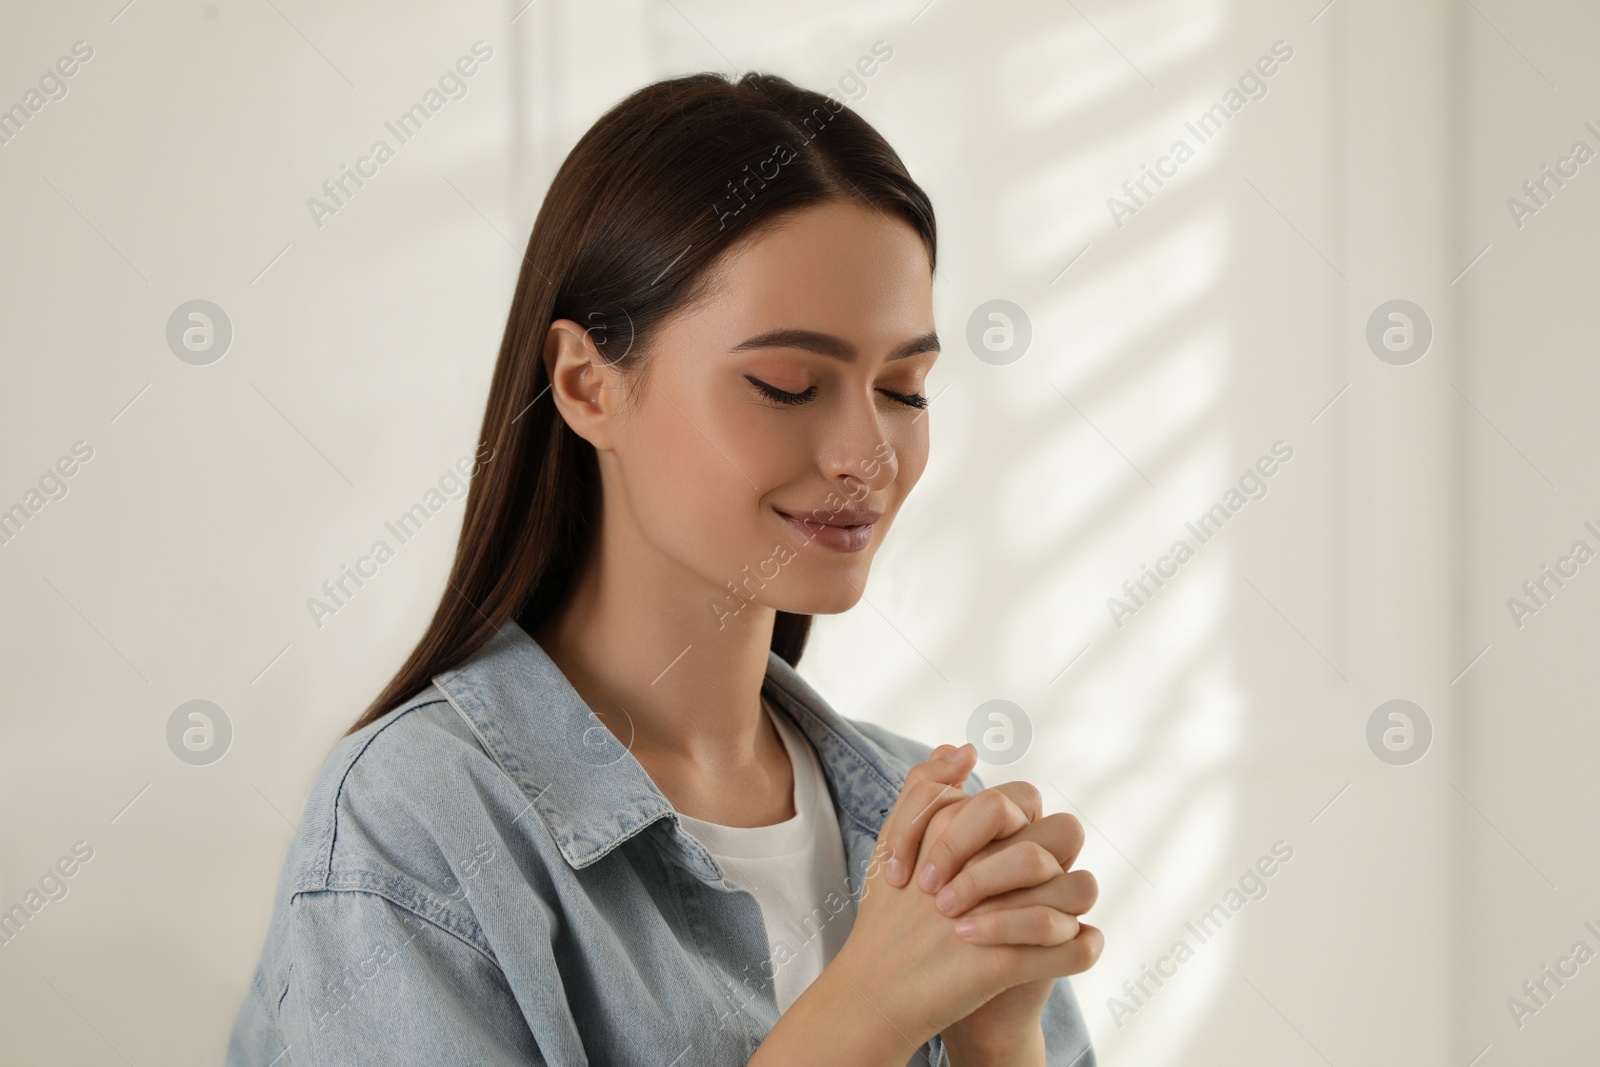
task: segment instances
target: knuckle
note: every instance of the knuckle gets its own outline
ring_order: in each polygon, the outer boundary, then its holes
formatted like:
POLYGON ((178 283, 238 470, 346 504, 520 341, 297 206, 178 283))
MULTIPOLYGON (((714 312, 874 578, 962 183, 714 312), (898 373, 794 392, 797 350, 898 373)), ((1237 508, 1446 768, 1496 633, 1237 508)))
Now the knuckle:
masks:
POLYGON ((1064 972, 1069 975, 1080 973, 1089 969, 1095 961, 1096 955, 1090 945, 1080 937, 1066 943, 1065 947, 1067 951, 1065 955, 1067 969, 1064 972))
POLYGON ((1080 925, 1078 934, 1068 943, 1075 961, 1075 973, 1089 969, 1099 960, 1104 946, 1104 938, 1102 933, 1096 926, 1080 925))
POLYGON ((1090 871, 1080 869, 1071 872, 1068 876, 1072 884, 1073 896, 1082 904, 1083 910, 1087 910, 1098 898, 1098 881, 1090 871))
POLYGON ((1045 821, 1051 824, 1052 831, 1060 835, 1072 853, 1076 854, 1081 848, 1085 840, 1085 834, 1081 820, 1069 813, 1061 812, 1047 817, 1045 821))
POLYGON ((928 850, 927 859, 942 868, 952 863, 956 857, 956 850, 947 837, 941 836, 928 850))
POLYGON ((939 819, 939 829, 943 829, 966 807, 966 802, 959 793, 947 793, 936 802, 939 806, 933 814, 934 819, 939 819))
POLYGON ((1011 803, 1010 799, 1002 792, 992 788, 981 792, 973 798, 976 803, 980 804, 985 815, 995 819, 1003 819, 1011 803))
POLYGON ((1054 855, 1036 841, 1028 841, 1021 844, 1026 862, 1027 873, 1038 876, 1046 876, 1060 872, 1060 866, 1054 855))

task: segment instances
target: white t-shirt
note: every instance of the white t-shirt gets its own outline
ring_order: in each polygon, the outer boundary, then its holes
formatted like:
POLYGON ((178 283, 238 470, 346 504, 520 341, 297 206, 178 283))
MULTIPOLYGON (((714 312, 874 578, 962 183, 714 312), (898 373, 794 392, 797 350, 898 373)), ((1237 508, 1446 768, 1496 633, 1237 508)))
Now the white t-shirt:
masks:
POLYGON ((766 927, 771 957, 762 976, 775 977, 777 1006, 782 1014, 837 954, 852 927, 856 908, 849 891, 845 853, 837 816, 821 764, 807 738, 785 716, 768 710, 794 767, 793 803, 796 815, 784 822, 758 827, 730 827, 679 815, 681 825, 707 848, 732 884, 751 893, 758 900, 766 927))

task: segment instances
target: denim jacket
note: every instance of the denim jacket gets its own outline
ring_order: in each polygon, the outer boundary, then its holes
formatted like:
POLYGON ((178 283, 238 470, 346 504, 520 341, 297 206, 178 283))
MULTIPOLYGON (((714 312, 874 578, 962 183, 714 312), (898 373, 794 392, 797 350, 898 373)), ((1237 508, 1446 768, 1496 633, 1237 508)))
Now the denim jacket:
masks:
MULTIPOLYGON (((512 621, 464 666, 437 675, 428 690, 336 744, 316 779, 282 871, 263 952, 226 1049, 228 1067, 605 1064, 684 1067, 745 1065, 778 1017, 767 934, 756 898, 730 885, 708 852, 679 825, 673 807, 631 753, 590 710, 542 648, 512 621)), ((788 664, 771 653, 762 693, 805 732, 820 757, 840 818, 852 898, 858 899, 879 831, 910 766, 928 757, 930 747, 834 712, 788 664)), ((1057 979, 1043 1016, 1050 1066, 1094 1067, 1086 1027, 1067 981, 1057 979)), ((941 1067, 949 1060, 936 1035, 909 1062, 941 1067)))

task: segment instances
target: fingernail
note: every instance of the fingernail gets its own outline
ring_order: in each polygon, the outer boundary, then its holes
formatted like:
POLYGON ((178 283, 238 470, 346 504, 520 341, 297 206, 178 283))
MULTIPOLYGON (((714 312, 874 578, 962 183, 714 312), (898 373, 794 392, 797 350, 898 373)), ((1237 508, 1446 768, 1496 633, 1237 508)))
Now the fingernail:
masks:
POLYGON ((964 938, 972 936, 976 930, 976 920, 969 918, 960 920, 956 923, 955 928, 957 935, 964 938))
POLYGON ((897 858, 892 858, 885 864, 885 873, 890 885, 901 886, 907 878, 908 874, 904 860, 897 858))
POLYGON ((956 747, 942 753, 940 758, 950 762, 958 762, 963 756, 963 747, 956 747))
POLYGON ((919 876, 919 885, 923 890, 931 892, 936 887, 938 875, 935 866, 930 862, 924 866, 919 876))
POLYGON ((946 887, 937 894, 936 901, 936 907, 942 912, 948 912, 954 908, 956 904, 956 894, 952 887, 946 887))

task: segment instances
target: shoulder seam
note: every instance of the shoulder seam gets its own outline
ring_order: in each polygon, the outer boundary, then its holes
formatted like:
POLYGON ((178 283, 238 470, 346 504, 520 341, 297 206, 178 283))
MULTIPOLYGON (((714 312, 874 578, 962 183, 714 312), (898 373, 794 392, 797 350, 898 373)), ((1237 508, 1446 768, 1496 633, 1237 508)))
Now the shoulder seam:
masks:
POLYGON ((350 756, 342 772, 330 806, 330 821, 332 825, 322 872, 322 888, 327 888, 332 876, 332 859, 335 850, 339 826, 339 806, 344 786, 356 763, 370 745, 379 735, 411 712, 438 703, 445 703, 444 698, 420 702, 401 709, 391 720, 375 731, 350 756))
POLYGON ((290 903, 300 896, 315 894, 351 893, 374 897, 382 900, 406 915, 443 933, 467 947, 482 957, 504 978, 504 971, 494 954, 462 934, 424 915, 392 894, 375 887, 328 887, 296 891, 290 896, 290 903))

